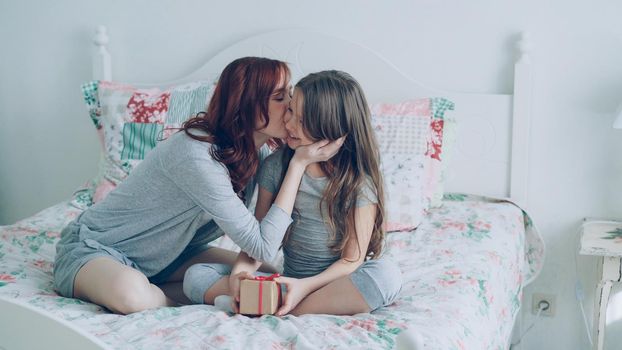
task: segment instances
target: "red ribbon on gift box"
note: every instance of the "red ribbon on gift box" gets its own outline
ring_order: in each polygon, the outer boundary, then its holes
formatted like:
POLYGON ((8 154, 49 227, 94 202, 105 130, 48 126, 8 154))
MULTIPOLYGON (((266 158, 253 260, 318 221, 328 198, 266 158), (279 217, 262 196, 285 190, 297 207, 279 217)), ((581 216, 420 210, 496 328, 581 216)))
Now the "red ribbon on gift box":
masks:
MULTIPOLYGON (((255 275, 254 280, 260 281, 259 286, 258 300, 258 304, 259 314, 263 314, 263 305, 262 301, 263 297, 263 282, 266 281, 274 281, 274 279, 280 277, 280 275, 281 274, 275 273, 269 276, 256 276, 255 275)), ((280 303, 281 300, 281 289, 277 281, 278 295, 278 299, 280 303)))

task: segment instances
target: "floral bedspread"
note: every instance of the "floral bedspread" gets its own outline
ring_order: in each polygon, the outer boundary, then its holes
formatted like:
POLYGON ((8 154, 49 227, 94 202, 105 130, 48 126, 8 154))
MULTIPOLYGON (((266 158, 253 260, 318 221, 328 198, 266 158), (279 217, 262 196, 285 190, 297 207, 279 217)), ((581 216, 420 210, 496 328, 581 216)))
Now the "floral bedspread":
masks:
POLYGON ((124 349, 214 348, 221 349, 394 349, 397 335, 406 329, 418 333, 428 349, 507 349, 514 320, 521 305, 522 289, 525 283, 533 279, 541 268, 544 256, 543 242, 528 216, 519 208, 508 202, 463 195, 447 195, 441 208, 431 210, 416 231, 388 233, 386 253, 399 261, 405 280, 400 296, 394 304, 373 313, 345 317, 341 316, 317 315, 251 318, 239 315, 229 315, 210 306, 203 305, 163 308, 124 316, 112 314, 94 304, 59 296, 53 291, 52 274, 55 246, 61 229, 82 211, 65 202, 47 209, 36 215, 10 226, 0 226, 0 296, 18 299, 60 317, 93 334, 113 348, 124 349))

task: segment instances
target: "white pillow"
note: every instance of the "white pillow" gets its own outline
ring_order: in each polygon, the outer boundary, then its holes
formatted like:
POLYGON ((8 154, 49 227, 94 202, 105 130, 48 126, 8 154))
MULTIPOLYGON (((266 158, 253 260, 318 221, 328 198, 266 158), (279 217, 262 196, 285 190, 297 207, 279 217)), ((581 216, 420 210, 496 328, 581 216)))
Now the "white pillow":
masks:
POLYGON ((406 231, 415 229, 420 223, 426 210, 423 189, 425 179, 427 158, 426 153, 430 130, 430 115, 397 114, 385 114, 381 115, 372 115, 372 123, 379 146, 381 161, 381 170, 384 179, 385 191, 386 231, 406 231))

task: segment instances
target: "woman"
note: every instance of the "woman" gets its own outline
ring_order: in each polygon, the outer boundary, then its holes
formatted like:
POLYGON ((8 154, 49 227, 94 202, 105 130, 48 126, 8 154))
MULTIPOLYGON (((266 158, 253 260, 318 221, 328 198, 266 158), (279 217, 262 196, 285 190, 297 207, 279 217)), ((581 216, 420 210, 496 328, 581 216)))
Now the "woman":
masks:
MULTIPOLYGON (((347 315, 372 311, 393 302, 401 288, 402 280, 400 268, 394 261, 380 257, 384 241, 384 200, 378 150, 371 124, 370 112, 361 87, 349 74, 338 71, 324 71, 308 75, 297 83, 286 119, 288 149, 280 149, 265 160, 258 176, 259 190, 256 212, 258 218, 268 215, 270 206, 286 183, 286 171, 295 159, 295 152, 321 139, 336 140, 345 136, 345 142, 337 154, 326 162, 310 164, 307 168, 298 192, 295 205, 295 222, 283 241, 284 265, 283 276, 275 280, 286 287, 283 304, 276 315, 318 313, 347 315)), ((261 263, 245 253, 240 253, 235 266, 220 264, 198 264, 189 268, 184 279, 184 292, 194 303, 213 303, 217 296, 228 294, 239 300, 239 278, 251 278, 261 263)))
POLYGON ((186 122, 181 131, 158 145, 130 175, 127 179, 103 200, 89 208, 63 230, 57 249, 54 272, 55 286, 61 295, 78 298, 104 306, 116 313, 126 314, 156 307, 175 305, 158 285, 180 282, 188 266, 198 262, 232 262, 232 255, 221 249, 210 248, 207 244, 225 233, 250 256, 266 262, 273 257, 291 220, 291 214, 297 188, 307 165, 330 158, 340 148, 340 142, 322 141, 296 152, 288 169, 282 189, 263 220, 259 223, 247 209, 255 184, 254 175, 268 152, 266 143, 286 137, 283 121, 290 98, 289 71, 285 63, 264 58, 248 57, 233 61, 223 70, 206 112, 186 122))

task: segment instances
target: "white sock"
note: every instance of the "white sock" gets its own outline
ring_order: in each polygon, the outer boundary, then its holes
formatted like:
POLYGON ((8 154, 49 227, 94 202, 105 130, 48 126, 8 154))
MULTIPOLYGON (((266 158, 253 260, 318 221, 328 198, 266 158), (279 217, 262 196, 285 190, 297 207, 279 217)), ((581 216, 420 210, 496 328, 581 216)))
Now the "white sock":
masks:
POLYGON ((232 313, 234 312, 232 306, 232 300, 231 296, 227 295, 220 295, 214 298, 214 306, 218 309, 225 312, 232 313))
POLYGON ((396 341, 396 350, 419 350, 424 349, 424 345, 421 336, 416 332, 412 330, 406 329, 397 336, 396 341))

